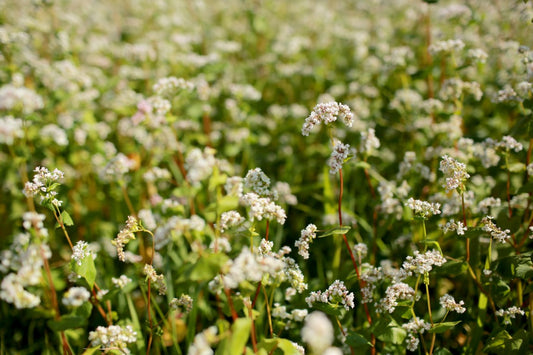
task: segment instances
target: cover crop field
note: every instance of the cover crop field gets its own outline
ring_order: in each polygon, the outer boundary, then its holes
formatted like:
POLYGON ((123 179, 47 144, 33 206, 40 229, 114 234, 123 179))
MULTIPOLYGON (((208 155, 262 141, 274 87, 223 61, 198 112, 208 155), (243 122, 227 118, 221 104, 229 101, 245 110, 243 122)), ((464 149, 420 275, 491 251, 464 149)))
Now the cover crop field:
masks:
POLYGON ((104 0, 0 0, 0 354, 258 354, 263 355, 416 354, 525 354, 533 352, 533 3, 526 0, 393 0, 223 0, 104 0))

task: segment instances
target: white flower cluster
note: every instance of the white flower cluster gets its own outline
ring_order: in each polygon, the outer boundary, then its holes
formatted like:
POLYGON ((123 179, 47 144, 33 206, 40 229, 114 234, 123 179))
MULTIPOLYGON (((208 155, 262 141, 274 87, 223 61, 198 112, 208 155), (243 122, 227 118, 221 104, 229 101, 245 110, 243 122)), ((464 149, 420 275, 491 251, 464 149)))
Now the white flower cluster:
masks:
POLYGON ((257 220, 261 221, 263 219, 271 220, 275 218, 279 224, 284 224, 286 219, 286 214, 282 207, 276 204, 266 197, 261 197, 257 194, 252 192, 244 195, 240 198, 241 203, 246 206, 250 207, 249 211, 249 215, 252 220, 257 220))
POLYGON ((154 283, 154 287, 157 289, 159 294, 161 295, 165 295, 167 290, 167 288, 163 274, 159 275, 158 275, 153 266, 149 264, 145 264, 143 272, 147 275, 147 279, 149 279, 154 283))
POLYGON ((164 168, 154 167, 153 167, 146 171, 143 175, 143 177, 144 181, 151 182, 159 181, 160 180, 164 181, 172 179, 171 178, 171 174, 169 170, 164 168))
POLYGON ((365 132, 366 131, 361 132, 361 141, 359 151, 362 154, 367 155, 371 155, 373 151, 374 150, 379 148, 380 146, 380 140, 376 137, 374 128, 370 128, 365 132))
POLYGON ((441 253, 437 250, 431 250, 422 254, 418 251, 414 251, 414 257, 408 256, 402 265, 402 267, 410 276, 413 272, 422 275, 424 275, 428 273, 432 270, 433 266, 440 266, 447 262, 441 253))
POLYGON ((325 292, 320 291, 312 292, 305 300, 311 308, 315 302, 330 303, 337 304, 341 303, 346 310, 348 310, 355 307, 354 300, 354 294, 348 291, 343 281, 335 280, 328 288, 325 292))
POLYGON ((89 249, 89 245, 87 242, 80 240, 73 247, 71 259, 74 260, 80 267, 82 264, 82 260, 87 257, 91 257, 94 258, 95 256, 91 250, 89 249))
POLYGON ((444 81, 440 90, 439 93, 440 98, 444 100, 458 100, 465 94, 471 94, 477 102, 482 99, 483 93, 481 89, 480 84, 474 81, 470 82, 462 80, 458 78, 449 78, 444 81))
POLYGON ((331 123, 335 121, 339 118, 349 127, 351 127, 353 123, 353 115, 348 106, 335 102, 331 102, 327 103, 323 103, 317 104, 309 116, 305 120, 302 130, 302 136, 308 136, 311 130, 316 126, 320 125, 322 122, 326 125, 331 123))
POLYGON ((464 313, 467 309, 463 307, 464 303, 462 300, 457 303, 454 298, 454 297, 448 294, 446 294, 441 297, 440 297, 439 301, 441 306, 442 307, 448 311, 453 311, 459 313, 464 313))
POLYGON ((362 259, 367 255, 368 251, 368 246, 364 243, 358 243, 353 246, 353 250, 356 255, 358 255, 359 259, 362 259))
POLYGON ((299 322, 303 321, 308 314, 308 310, 306 309, 295 309, 288 313, 285 305, 280 305, 279 303, 275 303, 273 308, 272 309, 272 316, 276 318, 286 319, 287 320, 291 321, 293 320, 299 322))
POLYGON ((13 145, 14 141, 18 138, 22 138, 24 136, 23 125, 23 121, 19 118, 15 118, 11 116, 6 116, 4 117, 0 117, 0 144, 13 145))
POLYGON ((185 159, 185 168, 187 172, 187 177, 190 183, 194 186, 199 186, 200 182, 210 176, 214 168, 217 163, 217 159, 215 157, 215 152, 216 152, 213 148, 207 147, 202 151, 197 148, 192 149, 187 155, 185 159))
POLYGON ((334 340, 334 330, 332 325, 328 318, 323 312, 315 311, 308 315, 305 319, 305 323, 301 333, 303 341, 308 344, 314 354, 323 354, 329 346, 330 347, 334 340))
POLYGON ((243 182, 243 178, 239 176, 231 176, 233 177, 228 177, 224 186, 224 191, 225 189, 226 194, 240 197, 242 196, 244 187, 243 182))
POLYGON ((504 317, 504 323, 507 324, 511 324, 511 319, 515 319, 517 315, 523 315, 526 313, 518 307, 514 306, 513 306, 507 309, 499 309, 496 313, 497 316, 504 317))
POLYGON ((248 171, 243 181, 244 187, 248 189, 262 197, 271 197, 275 200, 277 197, 272 196, 272 194, 269 188, 271 182, 269 177, 263 172, 261 168, 256 168, 248 171))
POLYGON ((125 262, 124 248, 131 240, 135 239, 134 233, 142 230, 136 218, 130 215, 127 220, 124 228, 120 230, 116 238, 111 243, 116 247, 119 260, 125 262))
POLYGON ((29 114, 44 107, 43 99, 33 90, 24 87, 20 87, 10 84, 0 87, 0 110, 19 110, 25 114, 29 114))
POLYGON ((507 85, 503 88, 503 89, 499 90, 493 98, 492 101, 496 103, 515 102, 523 101, 522 100, 522 99, 511 86, 507 85))
POLYGON ((220 251, 228 253, 232 250, 232 247, 228 239, 224 237, 220 237, 215 239, 210 243, 209 248, 211 250, 214 252, 218 252, 220 251))
POLYGON ((488 58, 488 54, 483 50, 479 48, 472 48, 467 51, 467 58, 469 58, 474 61, 480 63, 485 63, 488 58))
POLYGON ((160 96, 171 97, 172 95, 176 95, 178 90, 189 90, 189 91, 194 89, 194 83, 193 83, 182 78, 178 78, 171 76, 173 77, 167 77, 159 79, 157 83, 153 85, 153 90, 155 94, 160 96))
POLYGON ((253 253, 245 246, 235 260, 229 260, 225 267, 228 271, 223 277, 222 279, 218 276, 210 282, 210 287, 212 290, 217 288, 222 280, 225 287, 232 289, 238 288, 241 282, 245 281, 260 282, 266 274, 275 277, 276 274, 284 269, 285 263, 277 258, 269 255, 265 255, 261 256, 253 253))
POLYGON ((491 216, 486 216, 481 219, 482 230, 486 232, 490 233, 491 237, 495 239, 501 243, 504 243, 506 240, 510 238, 510 234, 509 236, 510 230, 508 229, 502 230, 501 228, 497 227, 495 223, 491 221, 495 218, 491 216))
MULTIPOLYGON (((501 205, 501 198, 488 197, 478 202, 477 207, 481 213, 486 214, 489 212, 489 208, 498 207, 502 206, 501 205)), ((532 164, 532 168, 533 170, 533 166, 532 164)), ((532 173, 533 175, 533 171, 532 169, 532 173)))
POLYGON ((385 297, 380 300, 379 305, 378 311, 386 311, 392 314, 398 305, 398 300, 405 300, 410 301, 414 300, 415 294, 415 290, 405 283, 401 282, 397 282, 387 287, 385 293, 385 297))
POLYGON ((117 287, 121 289, 123 288, 133 280, 131 279, 125 275, 122 275, 118 278, 112 277, 112 279, 111 280, 115 287, 117 287))
POLYGON ((443 185, 447 192, 457 189, 460 193, 464 191, 465 187, 464 183, 470 176, 466 170, 466 165, 463 163, 461 163, 447 155, 443 155, 441 160, 439 170, 443 172, 445 180, 445 182, 443 185))
POLYGON ((187 314, 192 310, 193 304, 193 300, 190 296, 186 294, 182 294, 178 300, 178 298, 174 298, 171 300, 169 305, 171 309, 178 310, 180 310, 182 313, 187 314))
POLYGON ((45 215, 34 212, 25 212, 23 215, 23 228, 28 231, 33 230, 41 236, 46 237, 48 236, 48 230, 44 228, 45 215))
POLYGON ((210 345, 216 342, 216 336, 219 329, 215 326, 211 326, 195 336, 193 343, 190 346, 187 353, 189 355, 210 355, 214 354, 213 350, 212 350, 210 345))
POLYGON ((463 49, 465 45, 463 41, 459 39, 452 39, 448 40, 438 41, 436 42, 431 44, 428 48, 428 50, 431 55, 435 55, 441 53, 447 53, 455 51, 459 51, 463 49))
POLYGON ((426 219, 431 216, 436 215, 441 213, 440 209, 440 203, 431 203, 426 201, 416 200, 410 197, 407 202, 407 206, 413 211, 414 215, 426 219))
POLYGON ((114 349, 120 350, 124 354, 131 354, 130 350, 127 348, 127 344, 135 342, 137 339, 137 334, 130 325, 123 327, 116 325, 111 325, 107 327, 100 326, 95 329, 97 330, 89 332, 89 340, 92 346, 101 346, 101 350, 104 351, 114 349))
POLYGON ((102 180, 107 181, 123 181, 126 174, 134 169, 137 163, 132 159, 128 158, 127 156, 122 153, 118 153, 115 157, 112 158, 100 172, 99 176, 102 180))
POLYGON ((220 220, 220 224, 219 228, 222 233, 229 228, 237 226, 243 223, 246 220, 236 211, 232 210, 232 211, 223 212, 221 215, 220 220))
POLYGON ((309 224, 305 229, 301 230, 301 235, 299 239, 295 243, 295 245, 298 249, 298 254, 302 256, 305 260, 309 258, 309 250, 310 244, 316 237, 317 226, 313 224, 309 224))
POLYGON ((523 145, 520 143, 516 141, 517 140, 510 136, 503 136, 502 141, 497 143, 496 146, 500 148, 502 148, 508 151, 514 150, 515 152, 519 152, 523 149, 523 145))
POLYGON ((290 185, 286 182, 279 181, 278 180, 272 189, 274 196, 278 195, 278 202, 282 204, 284 203, 288 205, 294 205, 298 204, 297 197, 291 193, 291 189, 290 185))
POLYGON ((63 296, 62 303, 67 306, 76 307, 81 306, 84 302, 88 301, 91 295, 87 289, 83 287, 71 287, 63 296))
POLYGON ((26 182, 23 191, 24 195, 28 197, 32 197, 38 194, 41 198, 41 203, 50 203, 57 207, 61 206, 62 202, 56 198, 57 193, 55 190, 59 185, 58 181, 64 178, 64 173, 56 168, 51 173, 46 167, 36 167, 33 172, 37 173, 33 177, 32 182, 26 182))
POLYGON ((344 162, 348 156, 350 152, 350 145, 344 144, 340 141, 336 141, 331 154, 326 164, 330 167, 329 173, 334 174, 341 169, 344 162))
POLYGON ((429 331, 431 327, 431 324, 417 317, 413 317, 408 323, 402 325, 401 327, 407 331, 408 337, 406 338, 407 348, 410 351, 414 351, 418 348, 419 340, 417 336, 418 333, 422 334, 426 331, 429 331))
POLYGON ((467 227, 460 221, 456 221, 453 218, 444 225, 439 226, 443 230, 444 234, 452 231, 456 231, 457 235, 464 235, 464 234, 467 229, 467 227))

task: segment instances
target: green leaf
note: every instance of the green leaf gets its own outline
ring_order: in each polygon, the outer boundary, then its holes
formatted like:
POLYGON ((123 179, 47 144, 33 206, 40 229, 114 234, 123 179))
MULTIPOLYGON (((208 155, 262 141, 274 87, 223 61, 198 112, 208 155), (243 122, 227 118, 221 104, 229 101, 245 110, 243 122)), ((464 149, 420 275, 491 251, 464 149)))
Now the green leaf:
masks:
POLYGON ((452 355, 452 353, 448 350, 445 348, 438 348, 436 349, 435 350, 434 355, 452 355))
POLYGON ((64 226, 73 226, 74 224, 74 223, 71 217, 67 211, 63 211, 60 216, 60 218, 64 226))
POLYGON ((373 327, 374 333, 378 339, 384 342, 389 343, 396 344, 400 344, 404 341, 407 334, 406 330, 399 326, 393 319, 381 318, 373 327))
POLYGON ((327 303, 319 302, 315 302, 312 307, 323 312, 330 315, 338 317, 342 314, 343 307, 338 305, 335 305, 327 303))
POLYGON ((371 342, 367 340, 364 336, 358 333, 354 332, 349 332, 346 338, 346 343, 350 346, 355 348, 359 348, 365 346, 372 346, 371 342))
POLYGON ((205 281, 213 279, 220 271, 222 267, 229 259, 225 254, 219 253, 205 253, 188 269, 188 280, 193 281, 205 281))
POLYGON ((251 319, 245 318, 238 318, 232 325, 229 337, 224 339, 220 344, 217 349, 216 354, 225 355, 242 354, 248 340, 250 334, 251 324, 251 319))
POLYGON ((275 338, 273 339, 264 339, 258 344, 258 348, 264 350, 268 353, 271 353, 273 350, 278 349, 282 350, 284 355, 298 355, 300 354, 290 340, 281 338, 275 338))
POLYGON ((93 307, 93 305, 89 302, 84 302, 81 306, 77 307, 74 311, 73 314, 82 318, 87 319, 90 317, 93 307))
POLYGON ((515 173, 522 172, 526 170, 526 167, 524 163, 517 162, 515 163, 509 164, 508 169, 511 172, 515 173))
POLYGON ((87 348, 82 354, 83 355, 92 355, 100 351, 100 346, 96 346, 96 347, 87 348))
POLYGON ((457 321, 455 322, 445 322, 437 324, 436 324, 427 332, 432 333, 442 333, 450 329, 451 329, 461 322, 462 321, 457 321))
POLYGON ((47 323, 48 327, 54 331, 63 331, 67 329, 72 329, 84 327, 87 325, 87 320, 83 317, 72 315, 65 315, 56 320, 49 320, 47 323))
POLYGON ((338 226, 327 230, 322 234, 316 237, 321 238, 328 237, 328 236, 341 234, 345 234, 352 228, 349 226, 338 226))
POLYGON ((87 282, 91 290, 93 288, 96 278, 96 270, 93 258, 89 255, 81 260, 81 266, 75 260, 71 260, 71 267, 74 272, 84 278, 87 282))

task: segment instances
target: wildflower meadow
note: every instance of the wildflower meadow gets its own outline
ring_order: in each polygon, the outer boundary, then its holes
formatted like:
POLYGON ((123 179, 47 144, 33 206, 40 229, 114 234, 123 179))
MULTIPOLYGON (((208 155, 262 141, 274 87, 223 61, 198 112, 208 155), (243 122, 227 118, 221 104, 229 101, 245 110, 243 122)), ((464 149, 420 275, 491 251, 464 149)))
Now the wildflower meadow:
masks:
POLYGON ((223 0, 0 0, 0 354, 161 354, 220 355, 461 354, 533 354, 533 2, 521 0, 223 0))

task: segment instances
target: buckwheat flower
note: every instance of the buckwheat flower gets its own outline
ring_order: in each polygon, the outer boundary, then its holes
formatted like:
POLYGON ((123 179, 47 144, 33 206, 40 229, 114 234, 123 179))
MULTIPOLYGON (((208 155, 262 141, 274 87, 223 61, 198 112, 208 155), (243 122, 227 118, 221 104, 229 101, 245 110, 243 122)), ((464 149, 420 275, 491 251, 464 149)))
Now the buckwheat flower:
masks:
POLYGON ((413 334, 408 334, 408 335, 406 339, 407 350, 414 352, 415 351, 418 349, 419 342, 420 342, 417 336, 413 334))
POLYGON ((366 244, 362 243, 358 243, 353 246, 353 250, 355 254, 357 254, 360 259, 362 259, 367 255, 368 251, 368 247, 366 244))
POLYGON ((308 310, 306 309, 293 309, 290 314, 293 321, 299 322, 303 321, 308 314, 308 310))
POLYGON ((25 212, 23 215, 23 228, 28 231, 33 229, 38 233, 43 236, 48 236, 48 230, 44 228, 45 215, 34 212, 25 212))
POLYGON ((235 196, 240 197, 243 195, 243 189, 244 187, 243 182, 243 178, 239 176, 231 176, 233 177, 228 177, 224 186, 224 191, 225 189, 226 194, 235 196))
POLYGON ((522 99, 515 91, 511 86, 507 85, 502 89, 501 90, 500 89, 492 100, 495 103, 516 102, 518 102, 522 101, 522 99))
POLYGON ((63 202, 56 198, 57 193, 56 189, 59 185, 59 180, 63 179, 64 175, 62 171, 55 169, 51 172, 46 167, 36 167, 34 170, 35 174, 31 182, 26 182, 23 190, 24 196, 31 197, 38 195, 41 197, 41 204, 52 204, 53 206, 60 207, 63 202))
POLYGON ((183 294, 182 294, 178 300, 178 298, 174 298, 171 300, 169 305, 171 309, 178 310, 184 314, 188 314, 192 310, 193 304, 193 300, 189 295, 183 294))
POLYGON ((369 128, 367 132, 361 132, 361 141, 359 151, 362 154, 367 155, 371 155, 373 151, 374 150, 379 148, 380 146, 380 141, 375 135, 375 131, 373 128, 369 128))
POLYGON ((125 261, 124 248, 131 240, 135 239, 134 233, 142 230, 142 229, 138 222, 136 218, 132 216, 129 216, 126 223, 125 228, 121 229, 117 236, 111 243, 116 247, 119 260, 125 261))
POLYGON ((284 224, 286 218, 286 214, 284 210, 269 199, 265 197, 261 197, 255 193, 251 192, 244 195, 240 198, 241 203, 246 206, 250 207, 249 211, 249 215, 252 220, 259 220, 266 219, 271 220, 275 218, 279 224, 284 224))
POLYGON ((408 285, 402 282, 398 282, 391 285, 386 289, 385 293, 385 297, 380 300, 378 311, 387 311, 392 314, 398 304, 397 300, 405 300, 410 301, 414 300, 415 294, 415 290, 408 285))
POLYGON ((438 209, 440 208, 440 203, 431 203, 426 201, 416 200, 412 199, 414 198, 409 198, 407 202, 407 206, 412 210, 414 215, 426 219, 431 216, 440 214, 442 212, 438 209))
POLYGON ((54 124, 49 124, 42 127, 39 133, 42 138, 46 138, 52 141, 58 146, 68 146, 69 142, 67 134, 63 129, 58 126, 54 124))
POLYGON ((523 82, 518 83, 516 87, 516 90, 521 97, 524 98, 528 98, 530 93, 531 91, 532 93, 532 88, 533 84, 529 82, 525 81, 521 81, 523 82))
POLYGON ((327 125, 335 121, 339 118, 349 127, 351 127, 353 123, 353 115, 348 106, 335 102, 330 102, 324 103, 317 104, 309 116, 305 120, 304 124, 302 128, 302 136, 308 136, 310 132, 314 127, 323 123, 327 125))
POLYGON ((112 279, 111 280, 115 287, 122 289, 133 280, 131 279, 125 275, 122 275, 118 278, 112 277, 112 279))
POLYGON ((271 182, 267 175, 260 168, 256 168, 248 171, 243 181, 244 187, 249 189, 253 192, 257 194, 262 197, 271 197, 271 192, 269 188, 271 182))
POLYGON ((38 306, 41 301, 39 297, 25 290, 23 285, 18 275, 14 273, 10 273, 2 279, 0 286, 0 299, 4 300, 5 302, 13 304, 17 309, 29 308, 33 308, 38 306))
POLYGON ((511 319, 515 319, 517 315, 523 315, 526 313, 518 307, 514 306, 513 306, 507 309, 500 309, 496 311, 496 315, 500 317, 504 317, 504 324, 511 324, 511 319))
POLYGON ((25 114, 29 114, 44 107, 44 103, 42 97, 32 90, 24 87, 19 87, 9 84, 0 87, 0 110, 21 110, 25 114))
POLYGON ((520 143, 516 141, 517 140, 510 136, 504 136, 501 142, 497 143, 497 147, 500 147, 506 149, 507 151, 514 150, 515 152, 519 152, 523 149, 523 145, 520 143))
POLYGON ((445 180, 443 186, 446 190, 446 193, 457 189, 459 193, 464 192, 465 188, 465 182, 470 176, 466 171, 466 165, 463 163, 461 163, 447 155, 443 155, 441 160, 439 170, 443 172, 445 180))
POLYGON ((469 49, 467 52, 467 58, 469 58, 474 61, 480 63, 485 63, 488 57, 488 54, 483 50, 479 48, 472 48, 474 49, 469 49))
POLYGON ((419 333, 423 334, 425 331, 429 331, 431 327, 431 324, 417 317, 413 317, 409 322, 402 325, 402 328, 406 330, 409 334, 414 334, 419 333))
POLYGON ((503 243, 510 238, 510 230, 508 229, 503 230, 495 225, 492 221, 495 218, 491 216, 486 216, 481 219, 482 230, 486 232, 490 233, 491 237, 495 239, 501 243, 503 243))
POLYGON ((75 261, 80 267, 82 264, 83 259, 88 256, 93 257, 93 255, 90 249, 89 250, 89 245, 87 242, 79 240, 73 248, 71 259, 75 261))
POLYGON ((451 39, 449 40, 438 41, 431 44, 428 48, 429 53, 432 55, 436 55, 442 53, 447 53, 455 51, 457 52, 463 49, 465 45, 463 41, 459 39, 451 39))
POLYGON ((100 346, 102 351, 106 351, 112 349, 120 350, 123 354, 131 354, 130 350, 127 348, 127 344, 136 342, 137 338, 137 334, 130 325, 123 327, 116 325, 111 325, 107 327, 100 326, 95 329, 97 330, 89 332, 89 341, 91 342, 91 346, 100 346))
POLYGON ((458 313, 464 313, 467 309, 463 307, 464 303, 462 300, 458 303, 455 300, 451 295, 447 294, 446 294, 441 297, 440 297, 439 301, 441 306, 442 307, 448 311, 454 311, 458 313))
POLYGON ((217 332, 218 330, 216 326, 211 326, 202 332, 196 335, 194 339, 187 352, 188 355, 211 355, 215 353, 211 348, 211 344, 215 343, 216 339, 217 332))
POLYGON ((135 160, 128 158, 125 154, 119 153, 114 157, 112 158, 100 172, 100 177, 105 181, 122 181, 127 173, 131 171, 135 168, 136 164, 135 160))
POLYGON ((348 291, 343 281, 335 280, 328 288, 326 291, 322 292, 323 291, 312 292, 305 300, 311 308, 315 302, 330 303, 337 304, 341 303, 346 310, 348 310, 355 307, 354 300, 354 294, 348 291))
POLYGON ((440 228, 444 231, 442 232, 447 233, 452 231, 456 231, 457 235, 464 235, 464 233, 467 229, 467 227, 460 221, 456 221, 453 218, 444 225, 441 225, 440 228))
POLYGON ((87 289, 83 287, 72 287, 63 295, 62 303, 67 306, 77 307, 81 306, 84 302, 88 301, 91 295, 87 289))
POLYGON ((291 205, 295 205, 298 203, 297 198, 296 196, 291 193, 291 189, 289 184, 285 182, 277 181, 272 190, 274 194, 278 196, 278 203, 283 204, 291 205))
POLYGON ((341 355, 343 354, 342 350, 336 347, 329 347, 321 354, 324 355, 341 355))
POLYGON ((291 343, 295 349, 298 353, 298 354, 303 355, 305 355, 305 351, 304 347, 296 343, 291 341, 291 343))
POLYGON ((13 144, 15 140, 24 136, 23 125, 23 120, 19 118, 15 118, 11 116, 0 117, 0 144, 14 145, 13 144))
POLYGON ((144 269, 143 271, 146 276, 147 274, 147 279, 149 279, 154 283, 154 287, 157 289, 159 294, 161 295, 165 295, 167 289, 163 274, 159 276, 151 264, 145 264, 144 269))
POLYGON ((321 354, 329 347, 330 347, 334 340, 334 330, 332 325, 327 316, 323 312, 315 311, 308 315, 305 320, 304 326, 301 331, 302 339, 311 349, 314 354, 321 354))
POLYGON ((301 235, 299 239, 295 242, 295 246, 298 247, 298 254, 302 256, 305 260, 309 258, 309 247, 311 242, 316 238, 316 234, 317 228, 314 224, 309 224, 305 229, 301 230, 301 235))
POLYGON ((403 269, 410 274, 413 272, 422 275, 424 275, 428 273, 432 270, 433 266, 440 266, 447 262, 446 260, 439 251, 435 250, 430 250, 422 254, 418 251, 414 251, 414 257, 408 256, 402 266, 403 269))
MULTIPOLYGON (((501 199, 499 198, 489 197, 480 201, 477 205, 477 207, 481 213, 486 214, 488 213, 490 208, 499 207, 501 206, 501 199)), ((533 175, 533 171, 532 169, 532 173, 533 175)), ((533 169, 533 164, 532 167, 533 169)))
POLYGON ((182 78, 178 78, 171 76, 173 77, 168 77, 159 79, 157 83, 153 86, 153 90, 156 95, 170 97, 177 94, 179 90, 187 90, 189 91, 194 89, 194 84, 182 78))
POLYGON ((187 172, 187 177, 189 181, 192 185, 199 186, 201 182, 212 174, 213 169, 216 165, 217 161, 215 157, 215 150, 211 148, 207 147, 202 151, 197 148, 192 149, 187 155, 185 161, 185 168, 187 172))
POLYGON ((285 306, 278 303, 274 303, 274 307, 272 309, 272 317, 283 319, 292 319, 291 314, 288 313, 285 306))
POLYGON ((221 237, 214 239, 210 244, 208 248, 214 252, 222 252, 229 253, 232 249, 231 243, 230 242, 227 238, 223 237, 221 237))
POLYGON ((344 162, 348 156, 350 152, 350 145, 337 141, 334 147, 330 157, 328 160, 327 164, 330 168, 330 174, 334 174, 341 169, 344 162))

